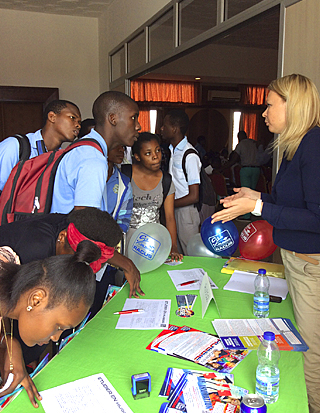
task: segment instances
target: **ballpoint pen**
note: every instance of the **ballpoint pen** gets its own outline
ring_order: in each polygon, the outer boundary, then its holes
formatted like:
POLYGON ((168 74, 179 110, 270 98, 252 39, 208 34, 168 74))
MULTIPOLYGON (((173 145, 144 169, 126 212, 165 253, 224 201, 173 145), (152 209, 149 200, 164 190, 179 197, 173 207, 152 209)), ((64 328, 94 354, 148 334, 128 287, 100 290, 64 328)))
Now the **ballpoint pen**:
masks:
POLYGON ((197 282, 200 280, 196 279, 198 280, 193 280, 185 282, 178 284, 176 285, 179 286, 184 286, 192 284, 197 282))
POLYGON ((121 315, 125 314, 140 313, 144 312, 144 310, 142 309, 133 309, 129 310, 123 310, 118 312, 114 312, 113 314, 117 314, 121 315))

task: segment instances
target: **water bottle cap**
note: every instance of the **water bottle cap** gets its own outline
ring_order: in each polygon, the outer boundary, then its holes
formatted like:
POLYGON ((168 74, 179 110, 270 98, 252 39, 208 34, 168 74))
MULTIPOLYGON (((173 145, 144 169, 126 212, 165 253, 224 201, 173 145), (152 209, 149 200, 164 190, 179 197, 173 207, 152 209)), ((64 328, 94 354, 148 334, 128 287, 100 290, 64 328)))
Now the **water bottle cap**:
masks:
POLYGON ((258 273, 261 274, 265 275, 266 274, 266 270, 264 269, 260 269, 259 268, 258 273))
POLYGON ((275 340, 275 334, 273 332, 267 331, 265 332, 264 333, 264 339, 268 341, 271 341, 275 340))

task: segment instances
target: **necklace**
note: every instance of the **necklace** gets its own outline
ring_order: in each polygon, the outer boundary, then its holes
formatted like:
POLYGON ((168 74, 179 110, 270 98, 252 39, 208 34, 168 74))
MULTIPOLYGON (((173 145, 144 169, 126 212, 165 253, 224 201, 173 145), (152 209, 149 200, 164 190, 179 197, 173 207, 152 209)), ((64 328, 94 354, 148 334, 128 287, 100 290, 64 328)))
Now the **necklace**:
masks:
MULTIPOLYGON (((12 356, 13 336, 13 319, 11 319, 11 329, 10 333, 7 333, 6 332, 5 324, 3 318, 1 317, 3 327, 5 342, 6 340, 6 345, 8 352, 10 365, 9 366, 10 372, 12 372, 13 371, 12 356), (8 337, 6 336, 10 334, 11 349, 9 352, 9 347, 7 338, 8 337)), ((3 339, 4 338, 2 338, 1 343, 3 339)), ((1 316, 1 311, 0 314, 1 316)))

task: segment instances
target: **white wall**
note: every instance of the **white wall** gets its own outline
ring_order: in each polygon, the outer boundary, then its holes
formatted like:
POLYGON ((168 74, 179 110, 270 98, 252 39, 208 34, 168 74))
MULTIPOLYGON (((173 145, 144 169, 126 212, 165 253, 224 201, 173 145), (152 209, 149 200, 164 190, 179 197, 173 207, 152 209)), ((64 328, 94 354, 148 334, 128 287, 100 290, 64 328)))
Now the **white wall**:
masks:
POLYGON ((59 98, 72 101, 78 105, 82 113, 82 118, 91 117, 92 103, 99 93, 99 60, 98 37, 98 18, 77 17, 18 11, 0 9, 0 54, 1 58, 0 85, 15 86, 54 87, 59 88, 59 98))
POLYGON ((287 8, 286 18, 285 35, 284 70, 284 75, 295 73, 299 73, 309 77, 313 80, 320 91, 320 55, 319 51, 320 45, 320 0, 303 0, 287 8))
POLYGON ((166 5, 171 2, 168 0, 117 0, 111 3, 106 14, 99 19, 99 47, 100 69, 100 92, 108 90, 109 85, 108 54, 109 52, 143 24, 166 5))

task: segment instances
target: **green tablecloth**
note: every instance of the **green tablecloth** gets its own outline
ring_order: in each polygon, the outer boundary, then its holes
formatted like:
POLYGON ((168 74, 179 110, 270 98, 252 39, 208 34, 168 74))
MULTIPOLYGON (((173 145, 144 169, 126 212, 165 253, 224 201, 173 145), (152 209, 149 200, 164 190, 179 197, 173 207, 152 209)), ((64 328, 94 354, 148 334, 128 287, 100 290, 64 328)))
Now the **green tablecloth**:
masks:
MULTIPOLYGON (((158 412, 161 404, 166 399, 157 397, 168 367, 208 370, 193 363, 157 353, 144 349, 161 330, 116 330, 115 327, 119 316, 112 313, 121 310, 130 290, 127 284, 100 312, 97 316, 88 323, 84 330, 61 351, 40 373, 34 381, 40 391, 97 373, 104 373, 109 380, 135 413, 143 413, 158 412), (149 371, 152 382, 152 392, 149 398, 134 400, 131 391, 131 375, 149 371)), ((203 320, 201 316, 201 301, 199 296, 194 306, 195 315, 190 318, 181 318, 175 315, 177 307, 175 295, 178 294, 166 270, 180 269, 203 268, 220 289, 213 291, 221 313, 221 318, 252 318, 253 295, 222 290, 230 276, 220 272, 225 259, 185 257, 182 264, 176 267, 164 265, 152 272, 142 275, 141 287, 145 293, 145 299, 171 299, 170 324, 187 325, 203 331, 215 333, 211 321, 220 316, 212 300, 203 320)), ((303 370, 303 353, 282 351, 279 365, 280 371, 280 396, 276 403, 268 406, 268 413, 276 412, 280 413, 292 411, 301 413, 308 412, 307 398, 303 370)), ((236 385, 248 389, 251 394, 255 392, 255 371, 257 364, 256 351, 252 351, 233 371, 236 385)), ((27 395, 25 390, 5 408, 8 413, 13 412, 26 413, 35 411, 28 399, 27 395)), ((270 303, 270 317, 285 317, 294 320, 291 300, 289 296, 282 304, 270 303)), ((44 411, 40 404, 38 411, 44 411)))

